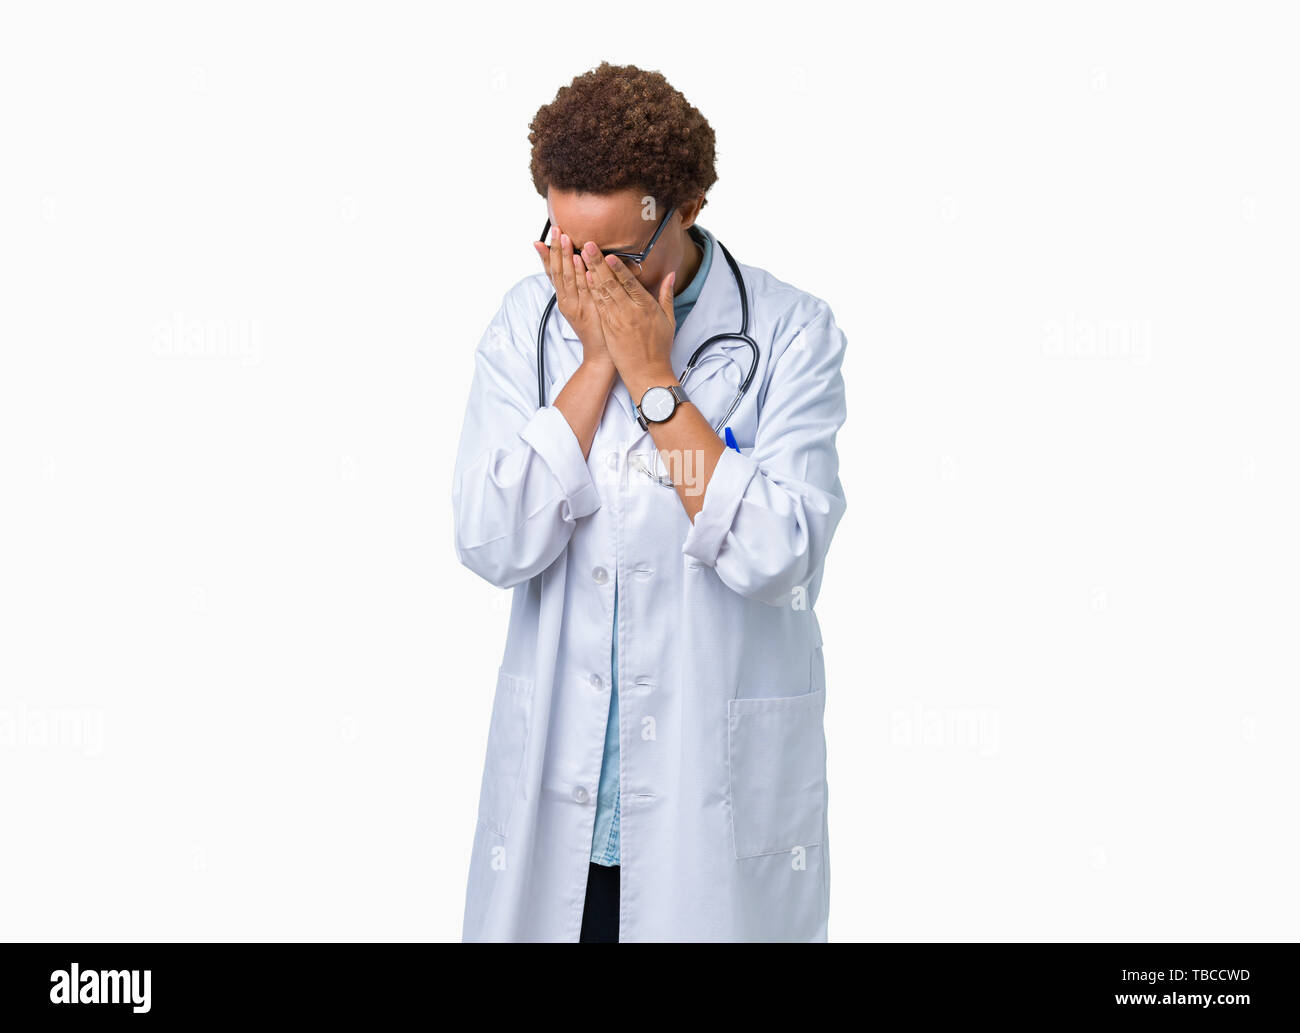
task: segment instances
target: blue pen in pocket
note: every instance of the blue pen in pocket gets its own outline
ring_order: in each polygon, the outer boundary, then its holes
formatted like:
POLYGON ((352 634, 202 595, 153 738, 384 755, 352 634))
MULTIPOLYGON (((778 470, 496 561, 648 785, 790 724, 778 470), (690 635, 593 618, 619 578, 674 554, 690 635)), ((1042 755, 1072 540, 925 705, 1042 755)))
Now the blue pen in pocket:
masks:
POLYGON ((740 452, 740 448, 730 427, 728 426, 724 428, 724 438, 726 446, 740 452))

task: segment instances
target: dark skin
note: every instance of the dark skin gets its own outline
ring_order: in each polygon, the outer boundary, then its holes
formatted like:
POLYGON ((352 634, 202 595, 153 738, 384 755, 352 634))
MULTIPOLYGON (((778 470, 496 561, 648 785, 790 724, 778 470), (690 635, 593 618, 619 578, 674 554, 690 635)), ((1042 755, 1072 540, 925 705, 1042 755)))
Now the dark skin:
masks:
MULTIPOLYGON (((687 232, 696 219, 703 197, 678 206, 642 267, 632 267, 614 255, 602 257, 600 249, 642 251, 653 232, 659 218, 646 219, 639 189, 601 195, 552 190, 547 193, 553 230, 551 244, 533 243, 557 295, 557 306, 578 335, 583 347, 583 360, 553 402, 572 428, 586 458, 615 378, 620 377, 637 403, 648 388, 680 383, 669 362, 675 327, 672 298, 686 288, 699 268, 700 254, 687 232)), ((649 423, 651 434, 690 520, 702 509, 706 487, 725 445, 696 406, 685 402, 664 423, 649 423)))

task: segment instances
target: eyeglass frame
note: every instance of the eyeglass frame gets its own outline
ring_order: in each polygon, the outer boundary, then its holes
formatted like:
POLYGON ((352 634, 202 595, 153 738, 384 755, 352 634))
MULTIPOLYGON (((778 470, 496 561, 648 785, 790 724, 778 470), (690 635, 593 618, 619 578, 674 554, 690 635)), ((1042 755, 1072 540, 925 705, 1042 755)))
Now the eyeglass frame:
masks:
MULTIPOLYGON (((645 262, 655 244, 663 232, 669 220, 675 211, 675 205, 669 208, 645 248, 639 252, 629 252, 610 249, 601 249, 602 256, 613 255, 626 262, 630 262, 640 266, 645 262)), ((551 221, 548 217, 543 230, 539 242, 550 247, 547 238, 551 228, 551 221)))

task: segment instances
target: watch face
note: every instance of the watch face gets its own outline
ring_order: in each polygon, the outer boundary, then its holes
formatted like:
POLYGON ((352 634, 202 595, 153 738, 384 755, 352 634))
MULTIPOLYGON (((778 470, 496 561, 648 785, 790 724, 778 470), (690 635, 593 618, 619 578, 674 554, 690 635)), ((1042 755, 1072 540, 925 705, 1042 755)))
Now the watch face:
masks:
POLYGON ((640 407, 643 415, 647 421, 660 422, 666 420, 673 412, 677 401, 666 387, 654 387, 647 390, 643 396, 640 407))

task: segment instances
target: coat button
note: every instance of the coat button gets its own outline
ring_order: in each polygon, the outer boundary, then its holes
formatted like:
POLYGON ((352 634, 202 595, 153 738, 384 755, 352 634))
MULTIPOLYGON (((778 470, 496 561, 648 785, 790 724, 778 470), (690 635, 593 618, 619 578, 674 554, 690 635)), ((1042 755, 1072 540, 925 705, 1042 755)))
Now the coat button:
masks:
POLYGON ((573 789, 572 794, 573 799, 579 803, 586 803, 589 798, 589 794, 586 788, 582 786, 578 786, 573 789))
POLYGON ((609 578, 607 570, 603 567, 598 566, 592 570, 593 581, 598 585, 603 585, 607 582, 609 578))
POLYGON ((605 460, 607 467, 612 470, 617 470, 620 464, 620 457, 618 452, 610 452, 606 454, 605 460))
POLYGON ((597 674, 592 673, 589 680, 592 688, 599 691, 599 690, 603 689, 603 679, 597 674))

